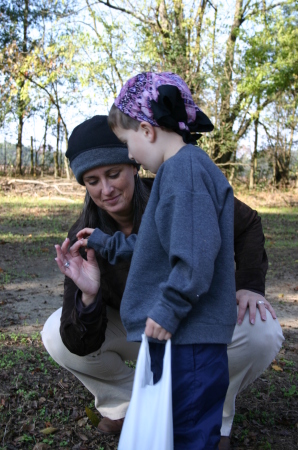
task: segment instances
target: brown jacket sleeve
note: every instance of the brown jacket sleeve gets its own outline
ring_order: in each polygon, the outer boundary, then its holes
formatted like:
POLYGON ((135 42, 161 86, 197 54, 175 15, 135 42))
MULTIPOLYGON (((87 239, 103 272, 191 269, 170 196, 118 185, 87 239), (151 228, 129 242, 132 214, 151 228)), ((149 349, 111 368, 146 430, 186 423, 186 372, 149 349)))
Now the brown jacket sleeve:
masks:
MULTIPOLYGON (((98 350, 101 346, 105 339, 105 332, 107 323, 106 306, 110 306, 116 309, 120 308, 121 301, 124 290, 129 269, 130 263, 126 261, 112 266, 98 255, 97 258, 101 274, 101 285, 97 300, 100 304, 87 317, 85 313, 85 320, 81 319, 77 310, 76 301, 79 292, 77 287, 73 281, 69 278, 65 276, 64 287, 64 294, 60 328, 60 334, 63 342, 69 351, 80 356, 84 356, 98 350)), ((76 233, 81 227, 78 220, 70 230, 68 235, 72 245, 76 239, 76 233)), ((81 254, 85 258, 85 251, 81 254)))
POLYGON ((256 211, 252 210, 248 205, 235 198, 234 209, 234 251, 236 267, 235 277, 236 279, 236 290, 245 289, 257 292, 263 295, 265 294, 265 278, 268 267, 268 261, 266 252, 264 247, 265 239, 262 228, 261 219, 256 211))
POLYGON ((64 297, 60 328, 60 332, 63 343, 67 347, 69 351, 78 355, 83 356, 92 353, 100 348, 105 339, 105 333, 107 321, 105 305, 101 304, 100 312, 94 320, 86 325, 81 321, 76 309, 75 300, 78 289, 71 279, 65 276, 64 289, 64 297))

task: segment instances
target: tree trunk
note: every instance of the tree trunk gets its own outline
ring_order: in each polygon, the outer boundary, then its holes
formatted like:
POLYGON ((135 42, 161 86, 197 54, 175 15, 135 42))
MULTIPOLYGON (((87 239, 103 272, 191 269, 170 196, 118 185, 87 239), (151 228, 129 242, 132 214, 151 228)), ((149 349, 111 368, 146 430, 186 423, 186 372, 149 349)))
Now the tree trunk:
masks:
MULTIPOLYGON (((68 149, 68 132, 66 124, 62 118, 61 119, 64 130, 65 138, 65 153, 68 149)), ((66 177, 69 181, 70 177, 70 173, 68 160, 65 155, 64 158, 64 162, 66 174, 66 177)))
POLYGON ((35 152, 35 158, 34 173, 35 178, 37 174, 38 160, 38 153, 36 149, 35 152))
POLYGON ((253 189, 255 187, 255 183, 257 168, 257 154, 258 134, 258 126, 259 120, 257 117, 254 122, 254 137, 255 135, 254 144, 254 150, 251 159, 250 175, 249 184, 249 189, 253 189))
POLYGON ((16 148, 16 170, 15 172, 16 176, 21 175, 22 173, 22 141, 23 121, 23 116, 21 115, 19 116, 18 129, 18 138, 16 148))
MULTIPOLYGON (((66 156, 64 156, 64 162, 66 174, 66 177, 69 181, 70 177, 70 173, 68 160, 66 156)), ((66 150, 67 152, 68 146, 68 138, 67 133, 65 133, 65 138, 66 150)))
POLYGON ((43 178, 44 174, 45 156, 46 145, 47 135, 48 120, 48 116, 46 116, 45 129, 43 141, 42 161, 41 166, 41 175, 43 178))
MULTIPOLYGON (((220 91, 221 104, 219 116, 220 132, 214 135, 215 139, 214 152, 214 159, 217 164, 229 162, 237 145, 235 137, 232 130, 235 118, 231 118, 231 99, 233 91, 232 86, 234 59, 235 46, 239 28, 244 21, 243 0, 236 0, 235 10, 233 23, 226 44, 226 52, 224 66, 224 73, 220 91)), ((228 165, 226 170, 229 170, 228 165)))
POLYGON ((230 32, 227 42, 226 49, 226 54, 224 66, 224 79, 222 84, 221 95, 221 118, 225 125, 230 112, 230 106, 232 91, 232 87, 231 85, 233 72, 235 47, 238 31, 243 21, 243 0, 236 0, 235 10, 233 23, 230 32))
POLYGON ((31 166, 30 170, 30 174, 33 175, 34 173, 34 162, 33 145, 33 138, 31 135, 31 139, 30 154, 31 166))
POLYGON ((275 144, 273 151, 273 187, 276 187, 277 185, 277 151, 276 146, 275 144))
POLYGON ((54 153, 54 177, 57 178, 58 178, 59 174, 59 149, 60 131, 60 118, 58 114, 57 125, 57 133, 56 146, 56 150, 54 153))
POLYGON ((6 174, 7 157, 6 148, 6 137, 4 140, 4 174, 6 174))
POLYGON ((63 161, 62 148, 63 136, 63 132, 61 129, 60 134, 60 143, 59 160, 60 172, 60 176, 63 176, 63 161))
POLYGON ((233 163, 234 163, 231 168, 229 179, 229 182, 232 187, 233 185, 233 184, 235 172, 236 155, 236 150, 233 155, 233 163))
MULTIPOLYGON (((19 120, 18 125, 18 139, 16 149, 16 172, 15 170, 16 175, 22 175, 22 142, 23 120, 23 116, 25 108, 24 102, 21 97, 21 92, 26 82, 21 82, 19 86, 18 97, 18 116, 19 120)), ((29 0, 25 0, 24 3, 25 5, 24 10, 23 33, 23 39, 22 50, 23 54, 27 54, 27 38, 28 22, 29 4, 29 0)))
POLYGON ((285 158, 286 176, 286 182, 287 186, 289 184, 290 174, 290 168, 292 144, 293 144, 294 130, 295 126, 294 125, 291 127, 291 131, 290 140, 287 146, 288 147, 285 151, 285 158))

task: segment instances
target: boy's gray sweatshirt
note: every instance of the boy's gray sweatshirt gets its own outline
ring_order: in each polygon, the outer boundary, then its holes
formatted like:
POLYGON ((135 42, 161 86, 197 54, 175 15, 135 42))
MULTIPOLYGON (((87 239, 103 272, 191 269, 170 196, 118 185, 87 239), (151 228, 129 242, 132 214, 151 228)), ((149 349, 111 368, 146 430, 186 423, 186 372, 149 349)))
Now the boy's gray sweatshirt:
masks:
POLYGON ((92 247, 112 263, 119 259, 128 259, 132 256, 131 265, 121 305, 120 313, 129 341, 140 341, 148 316, 172 334, 172 344, 215 343, 230 343, 236 321, 236 304, 233 231, 234 225, 234 202, 232 188, 220 170, 201 149, 192 145, 186 145, 175 155, 169 159, 159 168, 143 218, 138 235, 132 235, 127 239, 122 232, 116 232, 113 236, 109 236, 96 229, 88 240, 88 247, 92 247))

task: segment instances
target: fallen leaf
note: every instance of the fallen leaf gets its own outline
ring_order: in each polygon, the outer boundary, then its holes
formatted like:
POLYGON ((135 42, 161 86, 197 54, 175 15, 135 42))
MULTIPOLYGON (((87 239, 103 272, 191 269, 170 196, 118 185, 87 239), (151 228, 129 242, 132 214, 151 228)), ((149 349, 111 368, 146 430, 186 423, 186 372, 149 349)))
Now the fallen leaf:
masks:
POLYGON ((279 366, 274 364, 274 365, 271 366, 273 370, 274 370, 278 372, 282 372, 284 370, 279 366))
POLYGON ((77 433, 78 437, 82 440, 84 441, 88 441, 88 437, 83 434, 79 433, 77 433))
POLYGON ((100 421, 99 417, 90 409, 87 407, 85 407, 85 410, 88 417, 94 427, 97 427, 100 421))
POLYGON ((265 234, 265 238, 269 240, 272 240, 273 238, 273 236, 266 233, 265 234))
POLYGON ((49 249, 47 248, 41 248, 41 251, 44 252, 49 252, 49 249))
POLYGON ((27 424, 23 424, 22 428, 21 426, 21 431, 24 431, 33 432, 35 428, 35 424, 33 423, 25 423, 27 424))
POLYGON ((49 428, 46 428, 42 430, 40 430, 40 432, 46 435, 54 433, 60 430, 57 428, 51 427, 47 427, 49 428))
POLYGON ((74 419, 74 420, 78 420, 82 417, 80 417, 77 409, 75 408, 74 407, 72 413, 70 417, 74 419))
POLYGON ((77 421, 79 427, 81 427, 85 425, 86 425, 87 421, 88 421, 88 417, 84 418, 82 418, 77 421))
POLYGON ((282 293, 278 295, 278 298, 283 298, 284 296, 284 294, 282 293))
POLYGON ((4 271, 0 266, 0 273, 4 272, 4 271))
POLYGON ((33 450, 47 450, 51 447, 47 444, 43 443, 37 443, 33 448, 33 450))

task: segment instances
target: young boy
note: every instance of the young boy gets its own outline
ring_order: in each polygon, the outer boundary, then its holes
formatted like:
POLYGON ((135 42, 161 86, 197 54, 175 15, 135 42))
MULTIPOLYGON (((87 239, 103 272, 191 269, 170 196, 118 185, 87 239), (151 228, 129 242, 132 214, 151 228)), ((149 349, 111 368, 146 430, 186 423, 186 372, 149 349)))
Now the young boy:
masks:
POLYGON ((198 137, 192 133, 211 131, 213 126, 207 117, 194 103, 189 89, 180 77, 171 73, 142 73, 132 78, 124 85, 109 114, 109 124, 119 139, 127 144, 130 158, 134 159, 156 175, 150 197, 137 238, 132 235, 126 238, 120 231, 109 237, 96 228, 88 240, 88 247, 92 247, 112 262, 119 258, 130 257, 133 251, 131 266, 121 305, 121 316, 129 341, 140 341, 143 331, 150 339, 150 352, 155 382, 161 375, 165 340, 172 338, 172 375, 174 442, 175 450, 217 449, 220 438, 222 410, 228 383, 227 345, 231 340, 236 319, 235 284, 233 249, 233 191, 222 173, 202 150, 190 143, 198 137))

